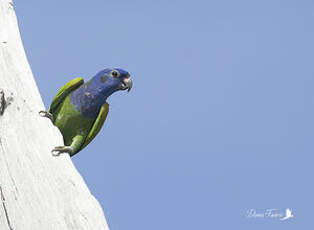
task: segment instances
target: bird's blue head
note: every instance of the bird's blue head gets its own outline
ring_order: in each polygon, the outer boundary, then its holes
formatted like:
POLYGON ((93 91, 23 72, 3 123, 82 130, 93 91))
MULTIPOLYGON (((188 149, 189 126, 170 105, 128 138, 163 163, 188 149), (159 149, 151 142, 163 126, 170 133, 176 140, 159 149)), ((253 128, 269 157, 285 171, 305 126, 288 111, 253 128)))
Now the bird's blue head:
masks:
POLYGON ((122 69, 117 68, 111 69, 112 68, 107 68, 97 73, 93 79, 93 83, 95 83, 101 88, 103 92, 105 97, 108 97, 113 93, 120 90, 126 90, 130 91, 132 87, 132 81, 129 73, 126 71, 122 69))
POLYGON ((106 101, 109 96, 115 92, 121 90, 126 90, 130 91, 132 87, 132 81, 130 75, 127 71, 120 69, 116 68, 114 69, 105 69, 97 73, 95 76, 80 87, 72 92, 70 97, 71 101, 76 107, 77 110, 82 112, 84 116, 91 117, 96 117, 98 113, 100 108, 106 101))

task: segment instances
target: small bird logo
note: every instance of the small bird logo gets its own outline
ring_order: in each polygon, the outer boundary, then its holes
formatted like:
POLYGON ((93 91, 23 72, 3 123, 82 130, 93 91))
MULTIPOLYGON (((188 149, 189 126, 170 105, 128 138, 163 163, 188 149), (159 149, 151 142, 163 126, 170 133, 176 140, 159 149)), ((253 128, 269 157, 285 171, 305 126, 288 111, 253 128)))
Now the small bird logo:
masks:
POLYGON ((289 219, 293 217, 294 217, 292 213, 292 210, 288 208, 286 210, 285 217, 284 217, 279 220, 283 220, 281 221, 289 219))

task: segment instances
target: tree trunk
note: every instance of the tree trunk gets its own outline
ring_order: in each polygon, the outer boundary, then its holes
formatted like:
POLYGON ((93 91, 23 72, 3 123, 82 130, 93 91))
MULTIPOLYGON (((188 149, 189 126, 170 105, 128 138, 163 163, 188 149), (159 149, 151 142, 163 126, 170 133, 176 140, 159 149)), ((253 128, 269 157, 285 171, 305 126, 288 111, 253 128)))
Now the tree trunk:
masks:
POLYGON ((91 194, 82 178, 76 170, 67 154, 63 154, 58 157, 52 157, 51 150, 56 146, 63 145, 62 137, 57 128, 53 126, 49 119, 41 118, 37 112, 45 109, 25 55, 19 32, 12 1, 6 0, 0 0, 0 87, 2 91, 0 95, 0 229, 28 230, 46 230, 53 229, 57 230, 72 229, 78 230, 82 229, 109 230, 101 208, 98 202, 91 194))

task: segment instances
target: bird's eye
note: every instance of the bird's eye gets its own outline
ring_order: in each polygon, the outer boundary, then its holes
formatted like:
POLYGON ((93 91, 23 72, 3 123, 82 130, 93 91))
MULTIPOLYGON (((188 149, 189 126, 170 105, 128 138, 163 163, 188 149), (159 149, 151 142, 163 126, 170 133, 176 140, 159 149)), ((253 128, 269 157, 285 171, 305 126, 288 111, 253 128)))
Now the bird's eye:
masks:
POLYGON ((111 73, 111 74, 114 78, 118 78, 120 75, 120 74, 117 70, 113 70, 111 73))

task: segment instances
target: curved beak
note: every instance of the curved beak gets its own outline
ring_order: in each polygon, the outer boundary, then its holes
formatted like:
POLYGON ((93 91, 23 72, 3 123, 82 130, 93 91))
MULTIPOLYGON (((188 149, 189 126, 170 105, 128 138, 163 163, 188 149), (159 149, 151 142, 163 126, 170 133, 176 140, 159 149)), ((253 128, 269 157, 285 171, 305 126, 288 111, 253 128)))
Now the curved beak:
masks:
POLYGON ((130 77, 123 79, 122 83, 123 85, 123 90, 126 90, 127 88, 128 93, 130 91, 133 85, 133 83, 131 77, 130 77))

